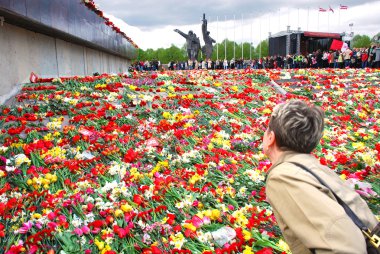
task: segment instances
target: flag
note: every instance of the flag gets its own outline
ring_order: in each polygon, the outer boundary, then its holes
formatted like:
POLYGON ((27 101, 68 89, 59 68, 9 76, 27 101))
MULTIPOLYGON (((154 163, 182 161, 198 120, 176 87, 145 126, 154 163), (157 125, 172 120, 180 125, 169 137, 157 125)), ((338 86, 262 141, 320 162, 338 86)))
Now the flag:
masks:
POLYGON ((340 9, 347 10, 348 8, 348 6, 342 5, 340 3, 340 9))
POLYGON ((331 7, 330 5, 329 7, 329 11, 330 11, 334 13, 334 11, 331 7))
POLYGON ((348 44, 340 40, 333 39, 332 44, 331 42, 330 50, 341 50, 343 52, 347 50, 348 48, 348 44))
POLYGON ((349 48, 347 43, 344 42, 341 48, 342 53, 343 52, 347 50, 349 48))
POLYGON ((334 39, 333 40, 331 44, 330 49, 331 50, 341 50, 341 49, 343 45, 343 41, 338 40, 334 39))
POLYGON ((326 12, 327 10, 323 8, 319 8, 319 12, 326 12))

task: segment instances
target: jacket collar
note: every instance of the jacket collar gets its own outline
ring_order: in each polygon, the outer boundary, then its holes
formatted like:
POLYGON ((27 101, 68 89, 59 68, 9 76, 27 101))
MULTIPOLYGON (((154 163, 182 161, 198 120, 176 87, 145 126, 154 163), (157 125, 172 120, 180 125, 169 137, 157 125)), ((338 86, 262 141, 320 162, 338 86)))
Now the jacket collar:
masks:
POLYGON ((296 151, 284 151, 280 156, 277 161, 273 163, 269 170, 268 169, 267 175, 269 175, 269 174, 275 167, 284 162, 291 161, 300 162, 300 160, 307 158, 313 158, 311 159, 315 160, 315 158, 312 154, 295 152, 296 151))

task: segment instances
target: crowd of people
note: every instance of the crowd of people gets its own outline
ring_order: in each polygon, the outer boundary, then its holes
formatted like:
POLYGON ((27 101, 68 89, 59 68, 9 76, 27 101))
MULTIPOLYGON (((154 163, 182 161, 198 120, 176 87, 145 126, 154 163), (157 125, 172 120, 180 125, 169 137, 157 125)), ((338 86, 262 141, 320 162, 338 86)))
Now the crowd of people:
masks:
POLYGON ((380 68, 380 46, 375 46, 367 48, 348 48, 344 51, 338 50, 335 51, 331 50, 318 50, 312 53, 303 55, 292 55, 282 56, 278 55, 265 57, 258 59, 237 59, 233 58, 229 60, 226 59, 222 60, 219 59, 215 60, 210 59, 206 60, 194 61, 190 60, 186 61, 171 61, 166 65, 161 65, 160 61, 156 60, 150 61, 141 61, 133 64, 133 68, 140 71, 154 71, 163 68, 171 70, 213 69, 242 69, 249 68, 258 69, 269 68, 267 69, 280 68, 290 69, 297 68, 368 68, 380 68))
POLYGON ((160 69, 161 67, 161 63, 159 60, 155 59, 151 61, 145 60, 147 61, 138 61, 133 64, 130 68, 131 70, 146 71, 156 71, 160 69))
POLYGON ((269 63, 269 68, 277 68, 277 67, 290 69, 291 68, 348 68, 346 67, 355 68, 364 68, 368 67, 375 68, 380 68, 380 47, 373 46, 369 48, 357 48, 351 49, 349 48, 344 51, 337 50, 335 51, 324 51, 318 50, 306 56, 300 55, 290 55, 283 57, 270 58, 269 63))

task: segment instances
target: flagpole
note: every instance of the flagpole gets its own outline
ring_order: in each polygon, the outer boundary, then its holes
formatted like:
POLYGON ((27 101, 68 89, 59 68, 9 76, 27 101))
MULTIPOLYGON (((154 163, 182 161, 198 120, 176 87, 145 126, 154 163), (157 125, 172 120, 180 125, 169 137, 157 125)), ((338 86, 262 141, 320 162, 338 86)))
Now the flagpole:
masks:
POLYGON ((340 28, 340 15, 341 9, 339 7, 339 12, 338 15, 339 13, 338 18, 339 30, 340 28))
POLYGON ((307 19, 307 31, 309 31, 309 9, 310 9, 308 6, 307 19))
POLYGON ((297 27, 297 31, 300 26, 299 22, 300 20, 300 12, 299 11, 300 11, 298 7, 298 18, 297 24, 298 22, 297 27))
MULTIPOLYGON (((208 25, 209 23, 211 28, 212 24, 212 16, 209 16, 208 19, 208 25)), ((202 24, 203 22, 203 16, 202 18, 202 24)), ((212 43, 211 44, 212 46, 212 43)), ((206 59, 206 56, 205 57, 206 59)), ((212 56, 211 57, 212 59, 212 56)), ((207 63, 206 64, 207 66, 207 63)))
POLYGON ((328 11, 328 29, 327 29, 329 33, 329 20, 330 8, 328 11))
POLYGON ((252 25, 253 21, 253 16, 251 13, 251 22, 250 37, 250 60, 252 60, 252 45, 253 41, 252 30, 253 23, 252 25))
POLYGON ((234 16, 234 44, 233 51, 234 49, 233 56, 234 60, 235 58, 235 39, 236 41, 235 37, 235 33, 236 35, 235 30, 235 14, 234 16))
POLYGON ((241 56, 242 60, 244 58, 243 53, 243 43, 244 31, 244 27, 243 14, 242 15, 242 39, 241 43, 242 53, 242 58, 241 56))
POLYGON ((259 20, 260 24, 259 22, 259 34, 260 32, 259 37, 259 44, 260 48, 259 53, 259 59, 261 59, 261 43, 262 45, 261 40, 261 17, 259 20))
POLYGON ((317 30, 319 33, 319 16, 320 12, 318 9, 318 15, 317 26, 317 30))
POLYGON ((217 43, 216 41, 217 51, 217 60, 219 60, 218 43, 219 39, 218 41, 219 38, 218 37, 219 24, 218 19, 218 15, 217 17, 217 38, 216 39, 217 43))
POLYGON ((286 25, 290 26, 290 19, 289 10, 289 6, 288 8, 288 14, 287 12, 288 16, 288 24, 286 25))
MULTIPOLYGON (((226 51, 227 53, 226 49, 227 37, 227 27, 225 30, 225 59, 227 59, 226 51)), ((225 17, 225 26, 227 24, 226 19, 226 14, 225 17)))
MULTIPOLYGON (((201 49, 200 51, 201 55, 201 59, 203 59, 203 53, 201 49)), ((202 22, 202 17, 200 17, 200 21, 202 22)))

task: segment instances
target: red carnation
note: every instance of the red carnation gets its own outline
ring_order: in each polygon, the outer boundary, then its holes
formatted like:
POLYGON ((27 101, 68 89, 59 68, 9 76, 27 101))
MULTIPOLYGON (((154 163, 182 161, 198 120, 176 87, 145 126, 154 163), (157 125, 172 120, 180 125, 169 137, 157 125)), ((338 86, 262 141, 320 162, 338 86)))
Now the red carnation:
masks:
POLYGON ((139 205, 141 205, 144 201, 144 199, 141 195, 135 194, 133 197, 133 202, 139 205))
POLYGON ((134 149, 130 148, 126 153, 124 156, 124 161, 128 163, 132 163, 133 161, 137 159, 138 155, 138 153, 132 150, 134 149))

